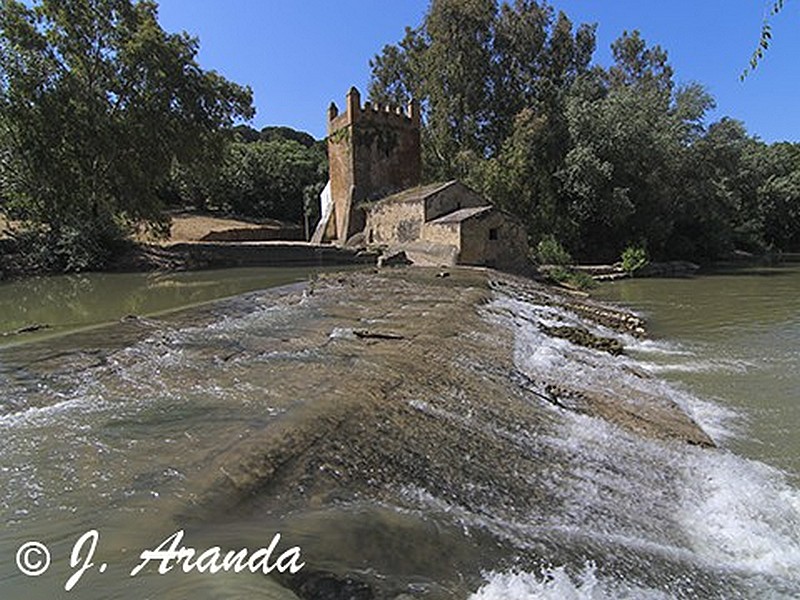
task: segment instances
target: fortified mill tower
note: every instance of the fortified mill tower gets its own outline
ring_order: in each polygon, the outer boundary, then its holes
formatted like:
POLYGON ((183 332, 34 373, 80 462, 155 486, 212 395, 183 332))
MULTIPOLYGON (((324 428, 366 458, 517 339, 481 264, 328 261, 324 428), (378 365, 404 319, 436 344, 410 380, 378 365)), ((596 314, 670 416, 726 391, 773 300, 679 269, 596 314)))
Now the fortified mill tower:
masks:
POLYGON ((335 102, 330 104, 327 121, 330 183, 330 196, 323 200, 323 215, 311 241, 316 243, 331 242, 343 245, 354 235, 363 231, 366 223, 366 214, 362 203, 383 198, 392 193, 419 185, 421 176, 420 129, 420 110, 417 102, 413 101, 404 109, 366 102, 362 108, 359 91, 354 87, 347 93, 345 112, 340 114, 335 102))

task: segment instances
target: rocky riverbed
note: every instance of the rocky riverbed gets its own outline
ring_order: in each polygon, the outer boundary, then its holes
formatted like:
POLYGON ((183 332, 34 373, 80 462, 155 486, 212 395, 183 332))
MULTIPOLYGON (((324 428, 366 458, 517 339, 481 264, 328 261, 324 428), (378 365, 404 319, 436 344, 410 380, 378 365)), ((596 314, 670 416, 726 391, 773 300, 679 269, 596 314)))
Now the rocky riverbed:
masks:
MULTIPOLYGON (((0 542, 11 551, 27 538, 32 523, 65 525, 47 535, 69 541, 91 527, 101 529, 103 550, 116 559, 104 581, 128 581, 120 556, 134 556, 181 528, 194 547, 258 548, 280 531, 284 544, 301 547, 305 566, 299 574, 278 576, 271 584, 261 576, 171 577, 145 572, 114 597, 261 597, 273 599, 462 599, 476 593, 493 573, 536 572, 548 565, 566 565, 574 576, 590 560, 602 575, 650 588, 727 593, 730 573, 709 575, 688 550, 676 553, 663 548, 690 548, 694 530, 685 527, 687 477, 715 444, 691 416, 691 403, 655 377, 628 352, 646 337, 640 317, 522 278, 480 269, 385 268, 326 274, 300 284, 260 291, 154 318, 127 317, 120 323, 7 350, 0 360, 7 464, 22 465, 0 476, 9 478, 4 505, 11 525, 0 542), (36 494, 34 517, 18 519, 18 507, 29 505, 29 494, 36 494)), ((85 583, 82 598, 107 598, 107 588, 85 583)), ((60 590, 58 579, 40 579, 43 595, 60 590)), ((11 579, 15 593, 30 583, 11 579)))
MULTIPOLYGON (((415 510, 414 493, 442 500, 464 515, 500 514, 504 520, 526 519, 526 515, 559 510, 559 499, 550 486, 540 485, 565 458, 536 438, 551 436, 552 423, 559 410, 579 413, 615 424, 621 432, 681 444, 713 446, 712 440, 674 401, 647 385, 649 377, 621 358, 625 340, 643 336, 643 323, 638 317, 519 278, 485 270, 455 269, 447 272, 412 268, 349 273, 324 277, 280 297, 280 303, 297 306, 306 316, 298 327, 283 330, 280 337, 246 337, 235 350, 210 358, 234 365, 264 358, 276 387, 296 397, 297 405, 284 416, 220 453, 204 472, 208 475, 185 518, 207 519, 223 513, 238 515, 302 515, 353 504, 415 510), (526 327, 540 331, 543 339, 555 340, 559 365, 525 363, 538 349, 520 344, 515 330, 526 327), (538 313, 515 312, 513 302, 537 307, 538 313), (588 371, 590 376, 564 378, 565 370, 588 371)), ((441 542, 416 544, 412 562, 429 571, 430 579, 453 578, 477 560, 484 567, 499 564, 510 555, 497 532, 478 529, 471 548, 455 551, 441 542)), ((345 598, 351 589, 362 589, 360 599, 402 592, 372 576, 357 585, 349 572, 308 576, 332 561, 331 550, 307 542, 310 566, 303 577, 286 583, 304 598, 345 598)), ((378 573, 392 572, 391 531, 372 530, 347 549, 378 573)))

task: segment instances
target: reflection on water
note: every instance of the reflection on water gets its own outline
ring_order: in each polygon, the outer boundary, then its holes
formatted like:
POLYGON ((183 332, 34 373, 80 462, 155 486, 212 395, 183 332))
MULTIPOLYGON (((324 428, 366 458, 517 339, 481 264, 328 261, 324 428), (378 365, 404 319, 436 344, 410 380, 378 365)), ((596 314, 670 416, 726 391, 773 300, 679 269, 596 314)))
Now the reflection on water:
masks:
POLYGON ((151 316, 178 308, 190 306, 255 290, 306 280, 321 269, 299 268, 239 268, 237 269, 163 273, 94 273, 30 278, 0 283, 0 345, 41 338, 88 326, 111 322, 130 315, 151 316), (21 329, 38 327, 37 331, 14 333, 21 329))

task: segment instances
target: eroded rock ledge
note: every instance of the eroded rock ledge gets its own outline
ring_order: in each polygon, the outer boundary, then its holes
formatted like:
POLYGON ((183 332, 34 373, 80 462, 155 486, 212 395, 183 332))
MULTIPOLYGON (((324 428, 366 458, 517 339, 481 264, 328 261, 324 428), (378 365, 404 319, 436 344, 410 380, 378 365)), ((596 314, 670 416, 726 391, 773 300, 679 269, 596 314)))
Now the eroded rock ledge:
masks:
MULTIPOLYGON (((308 498, 320 501, 334 488, 350 490, 401 480, 419 483, 420 487, 458 490, 467 481, 515 471, 527 458, 510 453, 502 436, 515 432, 533 437, 547 419, 535 405, 548 401, 565 409, 601 417, 639 435, 706 446, 714 445, 706 433, 674 403, 666 397, 628 398, 612 395, 609 391, 572 388, 568 382, 521 377, 514 361, 514 333, 487 321, 479 312, 499 293, 568 310, 591 322, 634 335, 643 335, 643 323, 637 317, 584 299, 577 299, 531 281, 486 270, 454 269, 448 278, 437 277, 438 271, 415 268, 349 273, 320 277, 307 288, 282 297, 283 303, 301 303, 308 316, 303 328, 281 342, 282 352, 303 352, 317 359, 305 361, 299 373, 296 365, 276 366, 276 376, 303 400, 291 416, 248 438, 219 458, 202 505, 234 504, 269 487, 280 498, 298 487, 281 485, 289 480, 299 484, 308 498), (490 434, 485 428, 443 426, 442 421, 465 415, 499 432, 490 434)), ((492 487, 491 494, 518 500, 532 495, 515 477, 492 487)))
MULTIPOLYGON (((294 311, 298 326, 283 330, 280 339, 251 337, 241 339, 236 356, 223 356, 226 365, 262 361, 277 389, 298 399, 292 410, 218 454, 202 473, 205 481, 186 517, 259 514, 305 514, 344 505, 406 507, 413 512, 425 498, 434 498, 464 514, 523 521, 538 513, 544 519, 559 512, 558 486, 550 479, 578 458, 545 440, 564 435, 563 422, 574 412, 615 423, 620 435, 644 436, 671 444, 714 445, 702 429, 655 386, 649 396, 636 390, 627 397, 605 389, 592 390, 548 374, 524 372, 519 363, 518 327, 540 328, 496 307, 499 297, 567 311, 589 331, 621 332, 630 337, 644 335, 643 322, 633 315, 584 299, 577 299, 531 281, 486 270, 452 269, 445 278, 435 269, 401 268, 353 272, 320 277, 306 286, 282 293, 278 302, 294 311)), ((434 540, 414 548, 413 558, 430 577, 445 579, 476 564, 486 567, 487 546, 495 564, 507 558, 495 533, 481 530, 488 542, 476 538, 464 546, 475 556, 461 555, 434 540)), ((396 555, 386 549, 396 541, 384 528, 359 529, 358 549, 377 572, 391 572, 396 555)), ((597 354, 605 361, 627 360, 598 348, 580 346, 559 337, 564 353, 576 353, 578 369, 597 354)), ((275 294, 266 293, 251 306, 238 305, 242 313, 277 302, 275 294)), ((331 559, 323 549, 307 556, 310 569, 331 559)), ((384 589, 374 597, 393 598, 403 590, 384 589)), ((311 584, 291 581, 285 584, 299 591, 311 584)), ((633 373, 633 378, 647 380, 647 373, 633 373)))

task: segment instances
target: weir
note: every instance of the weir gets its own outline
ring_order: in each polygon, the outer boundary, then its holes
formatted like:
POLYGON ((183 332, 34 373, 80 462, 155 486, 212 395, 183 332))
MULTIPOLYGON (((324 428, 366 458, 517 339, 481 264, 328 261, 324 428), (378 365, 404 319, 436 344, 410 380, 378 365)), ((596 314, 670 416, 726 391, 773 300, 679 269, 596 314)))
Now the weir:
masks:
MULTIPOLYGON (((551 595, 556 584, 581 596, 599 588, 608 598, 739 597, 778 591, 791 598, 800 591, 800 498, 777 470, 698 443, 706 428, 724 443, 726 412, 652 375, 638 353, 662 351, 637 333, 638 324, 623 312, 492 271, 455 269, 441 279, 437 270, 411 269, 326 275, 300 286, 263 291, 154 319, 139 319, 0 352, 3 518, 0 553, 9 554, 32 535, 53 543, 53 555, 68 556, 70 544, 91 526, 101 532, 99 550, 115 557, 150 548, 181 528, 196 548, 258 548, 278 532, 287 545, 298 546, 307 565, 301 573, 269 583, 240 576, 213 580, 140 573, 132 583, 126 576, 135 564, 110 564, 103 581, 130 581, 118 597, 260 593, 315 599, 322 588, 364 590, 364 598, 513 598, 516 589, 551 595), (547 333, 566 327, 585 328, 586 347, 547 333), (591 346, 601 338, 616 339, 625 349, 621 356, 591 346)), ((12 573, 0 580, 2 597, 15 597, 31 583, 12 573)), ((86 573, 81 580, 82 598, 106 598, 106 590, 86 573)), ((36 581, 40 597, 58 595, 58 577, 36 581)))
POLYGON ((185 269, 206 269, 236 267, 266 267, 337 266, 376 263, 376 255, 357 249, 340 247, 327 244, 317 244, 302 242, 270 241, 241 241, 237 242, 203 242, 177 243, 164 246, 149 245, 145 247, 144 254, 158 261, 175 262, 185 269))

